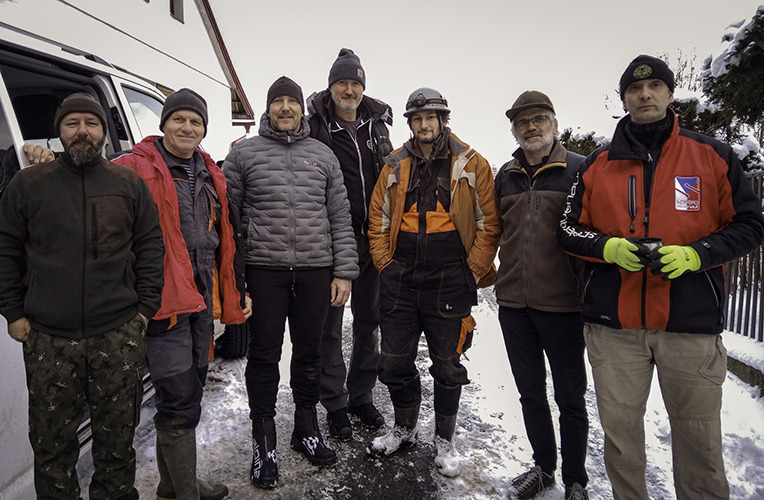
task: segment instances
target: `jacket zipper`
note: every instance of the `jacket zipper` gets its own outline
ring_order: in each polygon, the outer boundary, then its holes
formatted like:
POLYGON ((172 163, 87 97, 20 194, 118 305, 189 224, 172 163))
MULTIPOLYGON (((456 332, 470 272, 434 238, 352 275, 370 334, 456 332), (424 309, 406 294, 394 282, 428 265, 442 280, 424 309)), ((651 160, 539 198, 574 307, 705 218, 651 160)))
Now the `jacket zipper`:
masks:
MULTIPOLYGON (((654 172, 655 162, 652 154, 648 151, 647 158, 647 162, 645 162, 645 171, 650 171, 650 185, 645 187, 645 188, 649 187, 649 192, 645 189, 644 197, 645 209, 645 214, 643 222, 644 226, 644 236, 649 237, 649 216, 652 192, 652 184, 654 181, 654 172)), ((646 308, 648 269, 646 265, 642 271, 642 297, 641 318, 643 328, 646 328, 646 308)), ((634 218, 636 215, 636 209, 635 211, 634 218)))
POLYGON ((80 307, 82 336, 85 337, 85 300, 86 278, 87 254, 88 241, 87 234, 87 199, 84 175, 84 173, 80 168, 80 175, 82 202, 82 241, 83 245, 82 258, 81 287, 81 294, 80 307))

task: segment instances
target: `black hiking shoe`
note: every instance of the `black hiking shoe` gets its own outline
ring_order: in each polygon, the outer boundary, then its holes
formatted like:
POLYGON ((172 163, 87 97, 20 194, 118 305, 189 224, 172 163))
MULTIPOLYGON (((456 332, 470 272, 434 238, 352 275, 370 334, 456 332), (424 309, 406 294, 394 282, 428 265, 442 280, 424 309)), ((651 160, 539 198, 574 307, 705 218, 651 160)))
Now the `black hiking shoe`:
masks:
POLYGON ((345 407, 331 412, 327 412, 327 420, 330 436, 337 439, 346 440, 352 437, 352 427, 345 407))
POLYGON ((362 423, 367 427, 373 429, 378 429, 385 425, 384 417, 381 414, 371 402, 370 402, 355 406, 351 406, 348 411, 353 415, 359 418, 362 423))

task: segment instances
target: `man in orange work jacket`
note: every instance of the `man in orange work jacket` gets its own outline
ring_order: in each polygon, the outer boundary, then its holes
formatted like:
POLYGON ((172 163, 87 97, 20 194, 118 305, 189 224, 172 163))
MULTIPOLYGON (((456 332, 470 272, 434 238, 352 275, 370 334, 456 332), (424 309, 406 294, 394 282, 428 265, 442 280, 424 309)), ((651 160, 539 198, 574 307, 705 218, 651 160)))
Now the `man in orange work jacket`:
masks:
POLYGON ((414 137, 388 156, 372 195, 369 220, 370 252, 375 265, 380 271, 380 314, 381 338, 379 380, 388 387, 394 408, 395 422, 393 429, 368 445, 367 452, 374 456, 390 455, 400 448, 415 445, 417 438, 417 423, 421 398, 421 382, 415 363, 419 338, 424 331, 432 363, 430 371, 434 379, 436 470, 446 476, 457 476, 460 471, 460 458, 452 442, 462 385, 469 383, 466 369, 460 362, 461 355, 469 347, 475 323, 470 314, 472 305, 477 305, 477 287, 491 285, 495 276, 494 262, 500 230, 494 198, 494 182, 490 165, 483 157, 451 133, 447 125, 450 113, 446 101, 437 90, 420 87, 409 96, 405 114, 414 137))
POLYGON ((238 287, 234 263, 235 247, 234 232, 230 222, 224 175, 212 159, 198 147, 207 130, 207 104, 202 97, 190 89, 181 89, 167 97, 159 120, 163 137, 151 136, 135 145, 131 153, 115 158, 114 162, 133 168, 146 182, 158 208, 165 248, 165 281, 160 309, 148 324, 146 358, 156 392, 156 413, 154 420, 157 431, 156 451, 160 480, 157 490, 157 499, 199 500, 219 500, 228 496, 227 486, 220 484, 210 484, 196 479, 196 448, 195 429, 200 419, 202 394, 207 372, 214 310, 219 310, 221 322, 229 324, 242 323, 251 313, 251 300, 242 294, 243 276, 238 287))

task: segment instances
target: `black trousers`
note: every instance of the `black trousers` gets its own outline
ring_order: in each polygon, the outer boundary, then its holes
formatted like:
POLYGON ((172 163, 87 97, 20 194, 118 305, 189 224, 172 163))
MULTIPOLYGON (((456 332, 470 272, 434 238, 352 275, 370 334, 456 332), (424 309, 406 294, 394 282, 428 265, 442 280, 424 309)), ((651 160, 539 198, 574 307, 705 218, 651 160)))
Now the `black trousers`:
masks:
POLYGON ((554 429, 546 391, 546 367, 543 355, 548 359, 553 381, 554 397, 560 412, 560 431, 563 483, 570 487, 575 481, 586 487, 588 480, 585 468, 588 436, 588 416, 584 398, 587 382, 584 354, 583 325, 580 313, 560 313, 546 312, 528 308, 510 308, 501 306, 499 310, 499 318, 512 371, 520 397, 527 435, 533 449, 534 462, 550 475, 557 469, 557 449, 554 429))
POLYGON ((274 416, 280 376, 279 367, 286 323, 288 319, 292 350, 290 373, 294 403, 299 406, 313 406, 318 403, 322 328, 329 308, 331 271, 327 268, 300 270, 275 270, 246 267, 247 288, 253 301, 253 313, 250 322, 251 337, 245 374, 251 418, 255 419, 274 416))
POLYGON ((353 322, 352 348, 349 366, 346 367, 342 352, 343 336, 342 328, 344 307, 330 307, 323 331, 322 346, 322 370, 320 386, 321 404, 330 412, 349 406, 358 406, 372 401, 372 390, 376 384, 379 355, 379 274, 370 257, 368 239, 364 236, 356 239, 359 262, 359 276, 353 281, 350 299, 353 322))

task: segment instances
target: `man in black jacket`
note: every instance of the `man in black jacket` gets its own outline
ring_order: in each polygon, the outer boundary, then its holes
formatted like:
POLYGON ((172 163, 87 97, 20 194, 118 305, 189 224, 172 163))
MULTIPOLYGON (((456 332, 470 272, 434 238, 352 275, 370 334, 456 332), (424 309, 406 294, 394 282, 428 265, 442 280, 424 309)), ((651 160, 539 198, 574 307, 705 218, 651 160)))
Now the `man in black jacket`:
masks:
POLYGON ((148 188, 135 172, 105 160, 101 155, 107 128, 106 115, 100 103, 88 93, 77 93, 65 98, 55 115, 55 128, 65 149, 62 157, 51 162, 32 166, 16 174, 0 200, 0 313, 7 319, 9 335, 23 345, 29 395, 29 435, 34 455, 35 488, 38 498, 79 498, 80 490, 75 469, 79 453, 77 429, 82 417, 83 397, 87 397, 93 433, 93 459, 95 471, 90 484, 90 498, 139 499, 134 484, 136 462, 132 443, 140 409, 146 323, 159 307, 163 282, 163 246, 157 211, 148 188))
POLYGON ((392 110, 386 103, 364 95, 366 75, 358 57, 349 49, 343 48, 329 71, 328 89, 312 94, 308 99, 310 135, 330 147, 339 160, 349 201, 359 260, 360 275, 352 282, 351 309, 353 316, 353 347, 348 372, 342 355, 342 327, 344 307, 331 307, 324 327, 322 341, 322 369, 320 387, 321 402, 326 409, 330 433, 334 438, 347 439, 352 436, 352 428, 348 416, 348 401, 350 413, 357 416, 364 425, 371 428, 378 428, 384 425, 384 419, 372 403, 372 390, 376 383, 379 354, 379 292, 378 273, 371 260, 367 235, 369 200, 385 158, 392 150, 387 125, 392 125, 392 110))
POLYGON ((495 284, 500 322, 513 375, 520 397, 526 430, 533 452, 534 467, 514 479, 510 488, 513 498, 528 499, 552 486, 557 465, 557 447, 554 428, 546 391, 546 355, 554 384, 554 397, 560 412, 560 433, 563 480, 566 500, 582 500, 586 498, 587 477, 585 463, 587 453, 588 419, 584 397, 587 385, 581 304, 583 262, 564 253, 557 240, 557 230, 571 185, 584 159, 581 155, 566 151, 557 139, 558 123, 551 100, 542 92, 531 90, 522 93, 506 113, 512 124, 512 132, 520 147, 513 154, 514 158, 501 167, 495 181, 496 201, 502 227, 499 252, 500 264, 495 284))

